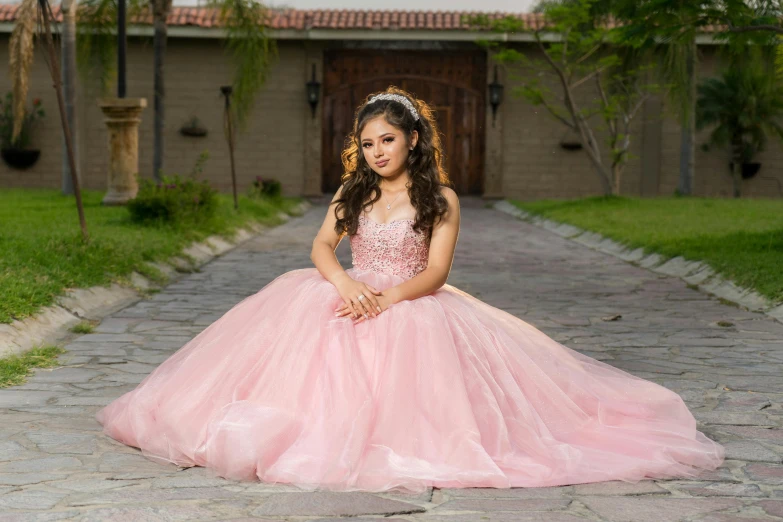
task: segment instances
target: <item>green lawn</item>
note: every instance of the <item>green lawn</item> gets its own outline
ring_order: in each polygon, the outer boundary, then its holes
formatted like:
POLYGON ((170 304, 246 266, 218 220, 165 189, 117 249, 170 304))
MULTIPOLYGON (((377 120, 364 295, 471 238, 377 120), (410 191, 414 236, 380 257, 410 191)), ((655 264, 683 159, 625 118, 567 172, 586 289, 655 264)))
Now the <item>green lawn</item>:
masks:
POLYGON ((687 259, 704 261, 723 276, 744 287, 753 288, 761 294, 775 301, 783 301, 783 199, 718 199, 683 197, 651 198, 597 197, 577 200, 558 201, 546 200, 531 202, 511 201, 519 208, 559 222, 567 223, 604 235, 633 248, 643 247, 647 253, 655 252, 667 257, 682 256, 687 259))
POLYGON ((279 223, 278 211, 289 212, 302 200, 287 198, 276 201, 240 197, 240 209, 235 213, 231 195, 219 194, 220 206, 215 219, 194 229, 177 230, 171 227, 146 227, 131 223, 126 207, 107 207, 100 205, 104 192, 83 191, 86 218, 91 240, 86 244, 82 241, 74 197, 63 196, 58 190, 4 189, 0 193, 0 323, 8 323, 32 315, 42 307, 53 303, 54 298, 70 288, 109 284, 113 280, 121 280, 135 270, 157 281, 162 281, 162 273, 143 264, 148 261, 162 261, 176 254, 192 242, 214 234, 229 236, 243 224, 253 220, 272 225, 279 223))
POLYGON ((0 388, 4 388, 21 385, 27 383, 27 377, 32 373, 34 368, 51 368, 59 365, 58 356, 67 352, 65 349, 55 346, 46 346, 31 349, 21 354, 16 354, 0 359, 0 388))

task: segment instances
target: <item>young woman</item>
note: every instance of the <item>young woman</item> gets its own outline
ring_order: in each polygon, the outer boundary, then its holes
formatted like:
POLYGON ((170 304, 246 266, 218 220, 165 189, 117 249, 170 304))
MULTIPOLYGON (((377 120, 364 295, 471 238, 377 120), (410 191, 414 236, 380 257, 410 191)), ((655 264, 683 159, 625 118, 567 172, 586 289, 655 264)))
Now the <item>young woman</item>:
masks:
POLYGON ((431 108, 408 93, 392 87, 367 99, 357 110, 352 136, 342 156, 346 172, 312 246, 314 268, 288 271, 239 303, 176 352, 138 385, 97 413, 105 433, 155 459, 185 466, 203 465, 224 478, 291 484, 306 489, 421 492, 428 487, 540 487, 612 480, 636 482, 645 478, 697 477, 703 470, 715 470, 724 460, 724 448, 697 431, 695 419, 677 393, 569 349, 522 320, 447 284, 460 225, 459 202, 441 165, 441 147, 431 108), (343 270, 334 253, 342 237, 349 235, 354 266, 343 270))

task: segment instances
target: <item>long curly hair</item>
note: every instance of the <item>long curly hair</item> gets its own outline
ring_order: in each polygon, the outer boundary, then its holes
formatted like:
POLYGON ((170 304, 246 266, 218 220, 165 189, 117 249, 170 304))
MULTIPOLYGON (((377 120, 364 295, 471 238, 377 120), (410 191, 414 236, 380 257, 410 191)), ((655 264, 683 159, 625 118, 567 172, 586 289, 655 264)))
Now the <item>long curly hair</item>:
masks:
POLYGON ((408 192, 411 203, 416 209, 416 217, 413 227, 416 232, 425 232, 429 241, 435 223, 446 213, 449 204, 441 192, 441 187, 452 185, 443 166, 443 155, 440 138, 432 110, 428 104, 405 91, 390 85, 385 91, 370 94, 356 111, 352 131, 346 139, 346 146, 341 155, 344 171, 341 177, 343 188, 334 210, 336 219, 335 231, 340 235, 346 233, 353 236, 357 231, 359 216, 365 207, 378 201, 382 195, 379 185, 382 177, 374 171, 366 161, 361 146, 361 133, 368 121, 382 115, 389 124, 404 132, 406 143, 410 143, 413 130, 418 131, 418 140, 415 148, 408 154, 407 165, 410 181, 408 192), (415 120, 410 111, 400 101, 383 99, 368 103, 371 96, 382 93, 397 94, 407 97, 419 113, 419 120, 415 120), (343 216, 339 217, 338 210, 342 210, 343 216))

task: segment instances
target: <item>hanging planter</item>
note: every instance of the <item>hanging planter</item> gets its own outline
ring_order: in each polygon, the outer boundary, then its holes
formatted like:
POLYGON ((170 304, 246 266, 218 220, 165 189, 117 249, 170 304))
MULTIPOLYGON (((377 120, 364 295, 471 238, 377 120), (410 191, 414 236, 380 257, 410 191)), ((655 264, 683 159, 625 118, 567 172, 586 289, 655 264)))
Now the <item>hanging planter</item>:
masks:
POLYGON ((194 116, 188 123, 180 128, 180 132, 183 136, 196 137, 202 137, 207 135, 208 133, 207 129, 200 125, 199 120, 194 116))
POLYGON ((40 156, 40 150, 36 149, 30 149, 22 150, 9 148, 0 150, 0 155, 6 164, 15 169, 24 170, 34 165, 38 160, 40 156))
POLYGON ((561 148, 572 151, 581 150, 583 147, 581 142, 580 135, 576 131, 572 129, 568 129, 561 138, 560 143, 561 148))
POLYGON ((25 110, 20 131, 16 137, 13 136, 14 117, 13 106, 13 94, 8 91, 4 99, 0 100, 0 156, 6 164, 13 168, 22 170, 30 167, 36 163, 40 156, 40 150, 31 148, 31 135, 35 121, 45 116, 40 98, 34 98, 32 110, 25 110))
MULTIPOLYGON (((761 163, 757 162, 743 162, 741 166, 741 174, 743 179, 749 179, 754 177, 759 171, 761 167, 761 163)), ((734 162, 730 162, 729 165, 730 170, 733 171, 734 162)))

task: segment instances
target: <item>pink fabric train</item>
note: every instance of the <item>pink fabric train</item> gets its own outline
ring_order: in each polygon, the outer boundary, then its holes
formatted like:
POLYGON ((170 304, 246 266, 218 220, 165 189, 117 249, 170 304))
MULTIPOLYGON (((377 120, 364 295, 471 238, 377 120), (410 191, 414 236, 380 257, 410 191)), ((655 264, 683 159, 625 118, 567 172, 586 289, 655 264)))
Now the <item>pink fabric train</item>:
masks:
MULTIPOLYGON (((645 478, 697 477, 704 470, 715 470, 724 460, 724 448, 697 431, 695 419, 677 393, 569 349, 527 323, 448 284, 427 297, 397 303, 379 316, 354 325, 351 319, 333 316, 342 302, 335 288, 314 268, 285 272, 253 295, 244 299, 166 360, 134 389, 99 411, 96 417, 110 437, 140 449, 146 457, 186 466, 201 465, 226 478, 292 484, 304 489, 422 492, 426 487, 540 487, 613 480, 636 482, 645 478)), ((358 234, 350 238, 354 259, 348 275, 383 290, 418 274, 426 265, 427 245, 408 219, 382 224, 362 215, 358 234)))

